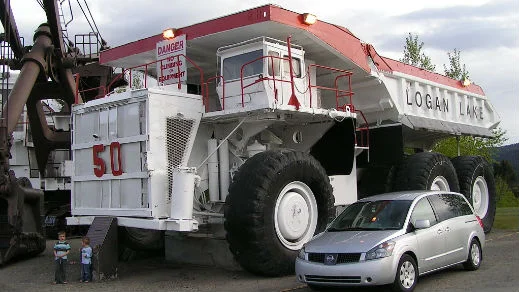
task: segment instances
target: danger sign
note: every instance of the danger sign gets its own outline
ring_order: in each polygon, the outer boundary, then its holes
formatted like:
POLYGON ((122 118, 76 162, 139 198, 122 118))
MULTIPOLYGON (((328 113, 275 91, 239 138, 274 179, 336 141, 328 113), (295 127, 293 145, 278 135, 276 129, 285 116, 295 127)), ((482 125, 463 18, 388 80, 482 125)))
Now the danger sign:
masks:
POLYGON ((163 85, 174 84, 181 82, 186 81, 187 77, 186 66, 184 57, 186 54, 186 34, 173 38, 175 39, 159 41, 156 45, 157 71, 158 82, 163 85))

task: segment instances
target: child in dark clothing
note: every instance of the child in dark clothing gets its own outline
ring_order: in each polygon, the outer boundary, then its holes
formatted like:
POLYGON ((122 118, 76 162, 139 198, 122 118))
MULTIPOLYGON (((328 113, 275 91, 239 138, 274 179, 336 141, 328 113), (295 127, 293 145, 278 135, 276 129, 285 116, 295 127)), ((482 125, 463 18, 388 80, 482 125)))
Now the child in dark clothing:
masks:
POLYGON ((80 282, 83 282, 88 283, 92 278, 92 264, 91 260, 92 256, 92 249, 89 244, 90 242, 89 238, 85 236, 85 237, 82 238, 82 247, 80 251, 81 253, 81 277, 80 282))
POLYGON ((54 245, 55 267, 55 284, 67 284, 66 276, 67 256, 69 253, 71 248, 69 244, 66 240, 66 232, 62 231, 58 233, 58 242, 54 245))

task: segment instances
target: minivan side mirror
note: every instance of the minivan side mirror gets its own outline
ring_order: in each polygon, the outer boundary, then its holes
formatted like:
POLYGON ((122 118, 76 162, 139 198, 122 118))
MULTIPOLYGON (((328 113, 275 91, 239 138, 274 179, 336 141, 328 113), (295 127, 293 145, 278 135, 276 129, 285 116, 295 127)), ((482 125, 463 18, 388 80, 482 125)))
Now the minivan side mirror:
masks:
POLYGON ((416 220, 414 224, 414 227, 417 229, 423 229, 431 227, 430 220, 426 219, 427 220, 416 220))

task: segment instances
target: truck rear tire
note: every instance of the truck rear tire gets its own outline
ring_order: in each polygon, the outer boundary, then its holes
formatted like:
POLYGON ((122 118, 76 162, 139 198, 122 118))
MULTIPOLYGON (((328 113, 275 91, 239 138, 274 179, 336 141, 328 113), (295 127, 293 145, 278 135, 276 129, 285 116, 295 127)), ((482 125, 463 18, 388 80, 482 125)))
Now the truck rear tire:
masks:
POLYGON ((489 233, 493 225, 496 209, 496 193, 494 177, 490 166, 484 158, 479 156, 460 156, 452 159, 452 162, 456 170, 460 185, 460 192, 466 197, 473 207, 475 212, 481 219, 483 221, 485 233, 489 233))
POLYGON ((230 250, 240 265, 246 270, 253 273, 271 276, 277 276, 289 274, 294 272, 294 263, 299 249, 318 232, 324 230, 327 223, 335 216, 333 190, 325 171, 318 161, 311 156, 295 151, 284 150, 282 151, 266 151, 255 155, 249 159, 241 166, 230 187, 225 206, 225 227, 230 250))
POLYGON ((435 190, 459 192, 459 184, 457 175, 453 165, 447 157, 439 153, 429 152, 420 152, 422 153, 417 153, 405 159, 403 163, 399 168, 396 175, 395 187, 395 191, 414 190, 435 190))
POLYGON ((127 227, 123 226, 119 228, 119 233, 120 243, 132 249, 137 250, 159 250, 164 248, 164 232, 162 231, 146 229, 127 227))

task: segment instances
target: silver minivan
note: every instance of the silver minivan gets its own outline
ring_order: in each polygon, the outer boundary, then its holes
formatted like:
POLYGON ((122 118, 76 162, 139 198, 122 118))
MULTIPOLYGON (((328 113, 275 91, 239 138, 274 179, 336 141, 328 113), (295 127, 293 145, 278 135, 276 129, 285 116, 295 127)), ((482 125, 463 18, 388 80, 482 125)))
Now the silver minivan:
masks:
POLYGON ((437 191, 408 191, 378 195, 362 199, 349 206, 329 225, 325 231, 317 235, 300 250, 295 266, 297 279, 314 289, 326 286, 351 286, 392 284, 395 291, 411 291, 415 288, 419 276, 460 263, 468 270, 476 270, 480 267, 485 239, 482 222, 463 195, 457 193, 437 191))

